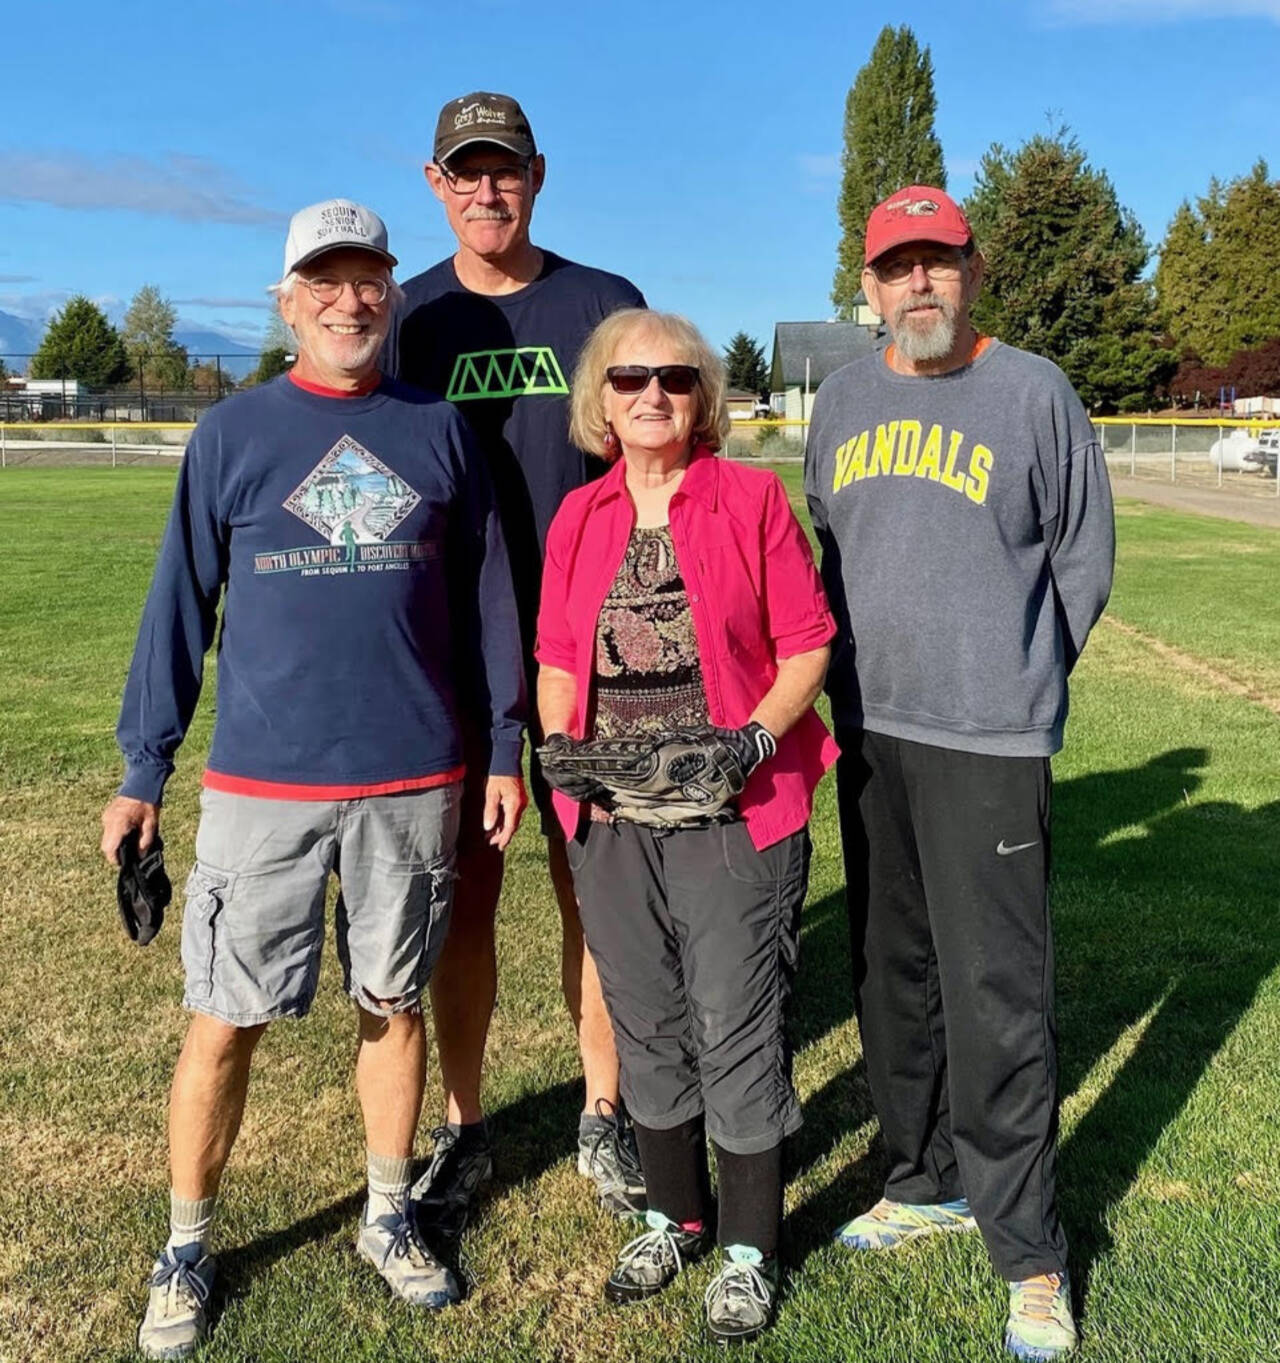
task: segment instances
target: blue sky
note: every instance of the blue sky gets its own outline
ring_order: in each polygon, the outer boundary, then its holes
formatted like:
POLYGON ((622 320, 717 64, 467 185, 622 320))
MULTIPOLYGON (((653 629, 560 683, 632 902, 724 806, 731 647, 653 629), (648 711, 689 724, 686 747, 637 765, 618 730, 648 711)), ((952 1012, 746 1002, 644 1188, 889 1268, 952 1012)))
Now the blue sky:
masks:
POLYGON ((1033 0, 965 6, 922 1, 881 8, 823 0, 803 4, 670 0, 611 6, 566 0, 473 0, 449 5, 401 0, 226 0, 216 5, 52 0, 12 9, 5 19, 5 118, 0 133, 0 310, 41 318, 73 292, 88 293, 117 315, 140 284, 153 283, 177 304, 182 327, 210 327, 252 342, 266 322, 264 287, 278 276, 286 217, 299 206, 338 194, 364 201, 386 218, 403 279, 449 253, 453 241, 420 173, 441 103, 473 88, 509 91, 522 100, 549 165, 535 217, 534 241, 633 278, 654 305, 687 313, 719 345, 741 326, 770 347, 774 322, 827 317, 838 232, 835 211, 844 96, 884 22, 905 23, 933 50, 940 134, 953 194, 968 193, 980 158, 994 140, 1011 145, 1064 120, 1157 245, 1178 202, 1265 159, 1280 176, 1275 58, 1280 49, 1280 0, 1033 0))

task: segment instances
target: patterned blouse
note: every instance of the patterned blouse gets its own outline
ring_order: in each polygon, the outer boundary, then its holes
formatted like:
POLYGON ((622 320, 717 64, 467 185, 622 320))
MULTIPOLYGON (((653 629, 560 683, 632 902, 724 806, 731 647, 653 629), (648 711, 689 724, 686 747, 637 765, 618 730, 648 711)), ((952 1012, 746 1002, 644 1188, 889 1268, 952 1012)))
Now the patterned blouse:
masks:
POLYGON ((696 639, 685 586, 676 561, 669 527, 633 528, 620 569, 601 608, 596 631, 595 678, 596 701, 594 735, 600 737, 632 737, 685 725, 708 724, 709 718, 696 639))

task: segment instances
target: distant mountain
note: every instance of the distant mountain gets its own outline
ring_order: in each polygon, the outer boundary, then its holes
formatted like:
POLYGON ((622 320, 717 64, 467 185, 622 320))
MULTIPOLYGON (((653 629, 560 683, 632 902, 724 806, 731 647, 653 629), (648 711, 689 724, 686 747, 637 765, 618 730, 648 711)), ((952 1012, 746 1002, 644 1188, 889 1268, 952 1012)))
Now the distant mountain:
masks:
POLYGON ((35 321, 0 311, 0 356, 27 356, 37 351, 45 327, 43 322, 35 321))
POLYGON ((174 341, 185 348, 190 357, 200 357, 201 363, 212 363, 212 356, 221 355, 221 368, 234 378, 241 379, 257 368, 259 349, 242 344, 223 334, 215 331, 177 330, 173 333, 174 341))

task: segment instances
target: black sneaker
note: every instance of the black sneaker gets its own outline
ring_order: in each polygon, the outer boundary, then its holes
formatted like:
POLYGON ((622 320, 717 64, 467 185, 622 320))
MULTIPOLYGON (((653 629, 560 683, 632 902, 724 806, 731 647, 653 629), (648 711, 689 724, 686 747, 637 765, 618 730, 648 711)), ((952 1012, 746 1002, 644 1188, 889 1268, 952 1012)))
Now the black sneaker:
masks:
POLYGON ((712 1244, 712 1237, 706 1227, 697 1232, 685 1231, 661 1213, 651 1209, 646 1213, 645 1220, 650 1229, 627 1244, 620 1253, 617 1262, 604 1287, 605 1299, 614 1304, 624 1304, 643 1300, 662 1291, 685 1266, 705 1254, 712 1244))
POLYGON ((434 1149, 430 1165, 411 1188, 410 1199, 415 1208, 417 1223, 423 1234, 451 1239, 460 1236, 468 1221, 481 1188, 493 1175, 493 1152, 486 1127, 482 1126, 478 1132, 457 1133, 446 1125, 432 1130, 434 1149))
POLYGON ((633 1126, 624 1110, 603 1099, 597 1101, 595 1114, 583 1113, 579 1122, 577 1167, 579 1174, 592 1178, 596 1186, 601 1207, 617 1217, 642 1215, 647 1209, 646 1188, 633 1126))

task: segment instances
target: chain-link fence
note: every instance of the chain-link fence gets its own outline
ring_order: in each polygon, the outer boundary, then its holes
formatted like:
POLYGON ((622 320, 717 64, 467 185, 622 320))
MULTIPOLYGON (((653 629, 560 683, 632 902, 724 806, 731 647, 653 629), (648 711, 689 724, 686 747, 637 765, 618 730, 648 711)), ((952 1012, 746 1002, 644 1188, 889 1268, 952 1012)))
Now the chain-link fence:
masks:
POLYGON ((0 355, 9 373, 0 386, 0 422, 19 423, 52 422, 194 422, 210 406, 259 371, 261 357, 259 353, 188 353, 186 374, 168 375, 163 385, 147 378, 147 356, 135 377, 125 383, 94 391, 65 375, 36 380, 25 377, 32 355, 0 355))
POLYGON ((171 463, 182 457, 194 426, 189 422, 42 422, 0 422, 0 469, 15 466, 39 466, 80 467, 159 464, 171 463))
POLYGON ((1137 479, 1207 488, 1219 488, 1248 495, 1280 497, 1280 422, 1232 419, 1097 418, 1094 424, 1111 472, 1137 479))

